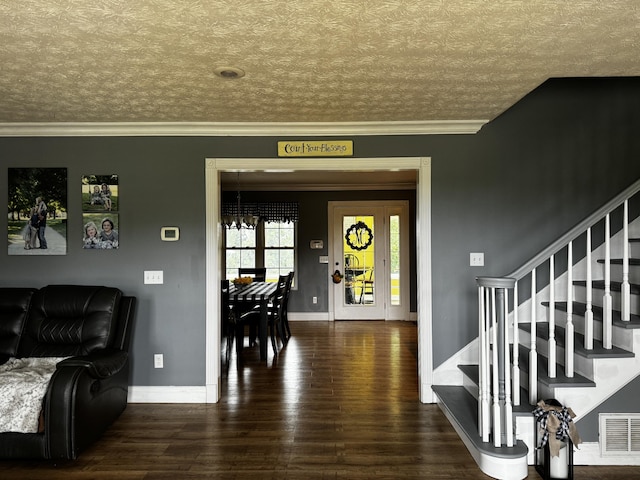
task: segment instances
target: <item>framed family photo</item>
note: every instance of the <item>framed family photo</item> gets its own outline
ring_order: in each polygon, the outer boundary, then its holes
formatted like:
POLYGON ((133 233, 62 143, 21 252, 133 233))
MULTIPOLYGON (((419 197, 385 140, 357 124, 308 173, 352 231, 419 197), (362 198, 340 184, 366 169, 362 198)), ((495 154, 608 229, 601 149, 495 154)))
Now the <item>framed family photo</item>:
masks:
POLYGON ((67 168, 8 168, 8 255, 66 255, 67 251, 67 168))
POLYGON ((111 250, 119 248, 119 201, 118 176, 114 174, 108 175, 83 175, 82 180, 82 197, 83 227, 82 248, 92 250, 111 250))

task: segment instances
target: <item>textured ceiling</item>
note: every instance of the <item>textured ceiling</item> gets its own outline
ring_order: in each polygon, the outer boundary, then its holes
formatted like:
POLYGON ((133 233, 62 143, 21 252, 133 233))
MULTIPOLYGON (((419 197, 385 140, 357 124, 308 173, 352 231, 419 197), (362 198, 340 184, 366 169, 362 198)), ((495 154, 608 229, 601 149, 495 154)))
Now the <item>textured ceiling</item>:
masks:
POLYGON ((640 76, 640 3, 636 0, 579 1, 363 0, 101 0, 17 0, 0 2, 0 123, 29 122, 412 122, 458 120, 491 120, 550 77, 585 76, 640 76), (215 67, 232 66, 246 70, 246 77, 231 80, 214 76, 215 67))

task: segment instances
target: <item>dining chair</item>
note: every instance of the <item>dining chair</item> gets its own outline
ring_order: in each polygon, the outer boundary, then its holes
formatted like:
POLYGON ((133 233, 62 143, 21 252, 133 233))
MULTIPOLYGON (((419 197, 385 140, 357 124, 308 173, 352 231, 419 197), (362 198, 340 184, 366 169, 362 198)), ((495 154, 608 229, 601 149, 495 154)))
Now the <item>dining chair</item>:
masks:
POLYGON ((291 336, 291 332, 288 319, 288 303, 294 277, 294 271, 289 272, 286 286, 284 302, 281 322, 283 331, 283 342, 285 346, 288 342, 288 341, 291 336))
POLYGON ((260 309, 251 309, 239 313, 236 317, 234 328, 236 347, 237 362, 240 363, 242 351, 244 347, 245 331, 248 326, 249 328, 249 345, 250 347, 254 345, 256 340, 256 335, 255 333, 259 327, 259 323, 260 309))
POLYGON ((374 270, 372 267, 365 275, 361 285, 361 293, 359 301, 360 304, 368 303, 370 304, 374 302, 374 279, 373 274, 374 270), (367 300, 367 296, 371 297, 367 300))
POLYGON ((351 304, 356 303, 355 298, 357 288, 362 288, 361 285, 362 281, 357 278, 363 272, 360 268, 360 261, 358 257, 351 253, 345 253, 344 258, 344 273, 345 299, 346 303, 351 304))
POLYGON ((238 277, 244 277, 248 276, 252 277, 256 281, 262 281, 262 282, 266 281, 266 268, 247 268, 243 267, 238 269, 238 277))
POLYGON ((288 287, 290 284, 289 275, 280 275, 279 277, 277 291, 272 304, 269 314, 268 324, 270 329, 271 340, 274 353, 276 352, 276 344, 275 335, 277 334, 284 348, 288 340, 285 323, 286 310, 287 294, 288 287))
POLYGON ((235 312, 230 301, 230 293, 229 289, 230 285, 229 280, 227 279, 221 281, 221 332, 222 340, 221 345, 224 356, 224 367, 228 370, 235 334, 235 312))
MULTIPOLYGON (((238 270, 238 277, 252 277, 254 281, 259 282, 266 282, 266 268, 262 267, 252 268, 254 267, 239 267, 238 270)), ((257 305, 246 304, 241 306, 238 316, 241 316, 253 310, 259 310, 261 306, 257 305)), ((251 342, 255 342, 256 329, 256 325, 251 325, 251 342)))
POLYGON ((359 258, 355 255, 350 253, 346 253, 345 256, 344 270, 355 268, 359 268, 359 258))

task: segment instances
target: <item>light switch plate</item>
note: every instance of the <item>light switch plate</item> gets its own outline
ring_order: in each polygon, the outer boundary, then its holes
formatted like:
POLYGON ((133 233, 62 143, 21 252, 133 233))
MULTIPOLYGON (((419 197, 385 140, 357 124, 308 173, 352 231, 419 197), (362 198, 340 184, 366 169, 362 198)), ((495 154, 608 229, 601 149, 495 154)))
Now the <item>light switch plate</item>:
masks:
POLYGON ((163 284, 163 271, 145 271, 144 274, 144 284, 163 284))
POLYGON ((470 266, 484 266, 484 253, 470 253, 470 266))
POLYGON ((163 368, 163 354, 154 354, 154 368, 163 368))

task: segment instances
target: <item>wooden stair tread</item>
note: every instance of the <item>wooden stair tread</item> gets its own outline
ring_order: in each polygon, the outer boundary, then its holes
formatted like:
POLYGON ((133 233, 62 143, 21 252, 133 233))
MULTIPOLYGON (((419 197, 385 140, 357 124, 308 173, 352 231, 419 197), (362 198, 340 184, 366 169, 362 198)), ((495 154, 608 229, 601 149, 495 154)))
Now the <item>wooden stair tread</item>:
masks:
MULTIPOLYGON (((622 282, 616 281, 610 281, 610 289, 613 291, 620 292, 621 288, 622 282)), ((604 280, 593 280, 592 283, 593 288, 604 290, 604 280)), ((630 290, 631 294, 640 294, 640 285, 638 284, 630 283, 630 290)), ((579 286, 586 287, 586 280, 578 280, 573 282, 574 285, 579 286)))
MULTIPOLYGON (((556 365, 556 377, 552 378, 548 376, 548 359, 539 352, 537 356, 538 370, 538 378, 539 382, 551 388, 566 387, 592 387, 596 385, 594 381, 576 373, 573 377, 566 377, 563 365, 556 365)), ((524 372, 529 372, 529 355, 530 349, 522 345, 519 345, 519 366, 524 372)))
MULTIPOLYGON (((530 415, 534 408, 526 402, 528 398, 528 390, 524 388, 520 388, 520 394, 521 402, 525 400, 525 403, 520 405, 513 405, 512 407, 514 415, 519 416, 530 415)), ((479 385, 479 365, 475 364, 463 364, 457 366, 464 374, 470 380, 477 386, 479 385)))
MULTIPOLYGON (((580 333, 574 332, 574 348, 575 354, 580 355, 586 358, 632 358, 635 356, 633 352, 614 346, 610 349, 604 348, 600 340, 594 339, 593 350, 588 350, 584 348, 584 336, 580 333)), ((537 322, 536 327, 536 336, 544 340, 549 340, 549 327, 547 322, 537 322)), ((565 347, 565 329, 561 326, 556 325, 556 333, 555 337, 557 345, 561 347, 565 347)), ((531 329, 531 324, 520 324, 519 328, 530 333, 531 329)))
MULTIPOLYGON (((640 315, 630 314, 630 321, 623 321, 621 318, 621 312, 618 310, 612 310, 612 320, 614 325, 623 328, 631 329, 640 328, 640 315)), ((573 302, 573 315, 584 316, 586 312, 587 304, 580 302, 573 302)), ((592 308, 594 320, 601 322, 603 318, 603 310, 601 306, 593 305, 592 308)), ((555 302, 555 310, 566 312, 567 310, 567 302, 555 302)), ((549 307, 549 302, 542 302, 542 305, 549 307)))
POLYGON ((483 442, 481 437, 478 432, 478 421, 477 417, 478 407, 477 399, 470 394, 464 387, 458 386, 448 386, 433 385, 432 389, 439 399, 442 406, 455 418, 458 425, 464 432, 465 436, 471 441, 476 449, 488 455, 500 458, 509 459, 521 458, 526 456, 528 452, 527 446, 519 439, 513 447, 494 447, 492 442, 483 442))
MULTIPOLYGON (((629 258, 629 265, 632 266, 640 266, 640 258, 629 258)), ((623 263, 623 259, 621 258, 613 258, 609 260, 612 265, 622 265, 623 263)), ((598 259, 597 262, 601 264, 602 264, 606 263, 604 259, 598 259)))

